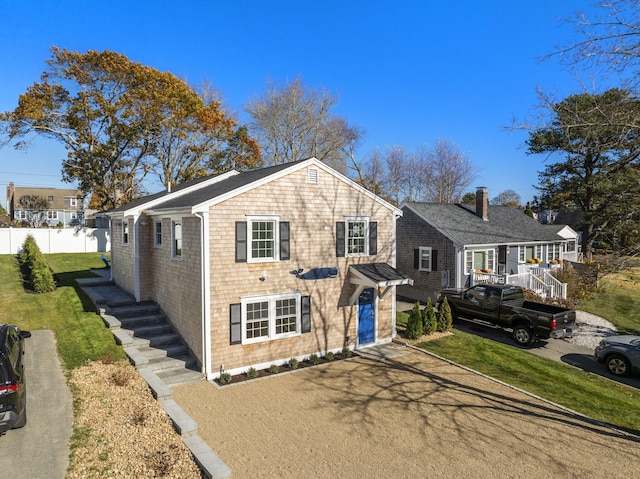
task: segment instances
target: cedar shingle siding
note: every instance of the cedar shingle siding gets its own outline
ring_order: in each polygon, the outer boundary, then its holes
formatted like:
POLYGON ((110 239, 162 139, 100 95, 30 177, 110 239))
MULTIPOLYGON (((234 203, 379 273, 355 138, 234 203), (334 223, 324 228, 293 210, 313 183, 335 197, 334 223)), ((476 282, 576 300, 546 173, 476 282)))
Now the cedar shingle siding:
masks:
MULTIPOLYGON (((358 305, 348 305, 355 288, 349 281, 349 265, 360 263, 388 263, 395 267, 394 234, 395 218, 399 211, 373 195, 363 192, 342 177, 319 167, 313 177, 318 183, 310 182, 308 168, 298 166, 300 162, 225 177, 217 183, 206 183, 199 189, 188 190, 184 195, 160 193, 148 198, 148 206, 144 206, 144 198, 136 203, 143 211, 138 219, 139 299, 156 301, 199 360, 203 358, 202 344, 203 324, 202 298, 203 252, 200 243, 203 233, 201 214, 208 218, 208 267, 211 371, 214 375, 223 366, 226 371, 241 371, 251 366, 267 367, 273 363, 281 364, 291 358, 355 346, 356 341, 358 305), (247 297, 275 295, 295 292, 300 299, 300 334, 259 342, 242 342, 241 304, 247 297), (251 242, 251 226, 247 221, 253 217, 277 218, 277 249, 281 253, 278 261, 254 262, 247 254, 247 242, 251 242), (336 224, 347 218, 366 218, 370 226, 367 239, 370 252, 368 256, 348 258, 336 255, 336 224), (182 258, 172 258, 171 223, 177 219, 182 221, 182 258), (313 280, 294 274, 300 270, 306 272, 315 269, 337 269, 337 274, 313 280), (162 246, 155 246, 154 222, 162 221, 162 246), (200 214, 196 215, 190 212, 197 207, 200 214)), ((135 238, 126 245, 121 244, 121 221, 118 216, 134 210, 129 205, 111 211, 113 234, 113 269, 117 284, 135 293, 135 238)), ((383 301, 377 301, 376 342, 387 342, 392 339, 394 302, 390 293, 383 301)), ((129 233, 133 237, 134 227, 132 218, 129 233)), ((307 160, 313 167, 318 160, 307 160)))

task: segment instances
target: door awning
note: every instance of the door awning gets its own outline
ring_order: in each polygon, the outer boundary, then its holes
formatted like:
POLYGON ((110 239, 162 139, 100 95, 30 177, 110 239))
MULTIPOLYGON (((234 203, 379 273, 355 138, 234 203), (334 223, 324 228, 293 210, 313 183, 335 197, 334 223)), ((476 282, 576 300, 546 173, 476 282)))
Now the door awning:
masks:
POLYGON ((351 295, 350 300, 351 305, 355 304, 359 296, 365 288, 375 288, 378 292, 378 296, 382 301, 393 286, 406 285, 413 285, 413 280, 386 263, 368 263, 362 264, 350 265, 349 270, 350 283, 357 286, 355 292, 351 295))

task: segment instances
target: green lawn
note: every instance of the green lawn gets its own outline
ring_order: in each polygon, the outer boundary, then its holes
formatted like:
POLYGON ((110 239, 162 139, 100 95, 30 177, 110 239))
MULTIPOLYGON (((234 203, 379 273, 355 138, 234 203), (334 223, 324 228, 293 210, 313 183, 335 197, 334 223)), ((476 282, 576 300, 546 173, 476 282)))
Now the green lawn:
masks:
POLYGON ((587 301, 580 305, 579 309, 602 317, 615 324, 620 333, 640 335, 640 268, 635 268, 618 273, 608 275, 601 279, 597 293, 587 301))
POLYGON ((112 335, 95 312, 93 305, 74 283, 75 278, 93 276, 89 269, 104 267, 99 253, 88 253, 84 254, 60 254, 44 255, 55 274, 58 286, 55 291, 42 294, 35 294, 25 291, 18 263, 14 255, 0 255, 0 284, 4 285, 0 293, 0 322, 15 324, 26 330, 50 329, 54 332, 60 357, 65 367, 70 370, 90 360, 105 358, 124 359, 125 355, 120 347, 116 345, 112 335))
MULTIPOLYGON (((539 357, 521 349, 455 330, 455 335, 417 344, 421 348, 517 387, 525 390, 593 418, 636 433, 640 435, 640 391, 612 382, 600 377, 548 359, 539 357)), ((580 309, 603 317, 617 326, 620 332, 640 335, 640 268, 627 272, 607 277, 603 280, 599 289, 589 301, 582 305, 580 309)), ((399 311, 396 316, 397 325, 405 326, 409 315, 399 311)))

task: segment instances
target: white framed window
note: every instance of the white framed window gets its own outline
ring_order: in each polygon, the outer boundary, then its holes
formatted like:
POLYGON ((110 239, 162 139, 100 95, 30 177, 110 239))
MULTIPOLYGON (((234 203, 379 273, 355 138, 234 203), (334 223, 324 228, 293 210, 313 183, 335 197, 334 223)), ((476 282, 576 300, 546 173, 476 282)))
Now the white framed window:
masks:
POLYGON ((24 220, 26 220, 27 216, 27 212, 23 210, 19 210, 21 211, 17 211, 16 214, 17 219, 24 220))
POLYGON ((474 271, 482 271, 482 270, 494 272, 495 268, 495 249, 490 249, 486 250, 465 250, 465 271, 467 275, 474 271))
POLYGON ((419 262, 418 266, 419 271, 432 271, 432 247, 419 247, 419 262))
POLYGON ((527 245, 525 246, 519 246, 519 262, 523 263, 531 261, 535 259, 542 259, 542 245, 527 245))
POLYGON ((242 343, 247 344, 301 335, 301 296, 299 292, 292 292, 275 295, 259 296, 243 298, 241 302, 242 326, 242 343))
POLYGON ((73 207, 77 207, 78 201, 77 203, 77 198, 70 198, 70 206, 73 207))
POLYGON ((173 220, 172 223, 172 257, 177 259, 182 258, 182 224, 181 220, 173 220))
POLYGON ((57 220, 58 218, 58 211, 54 211, 51 210, 47 211, 47 218, 50 220, 57 220))
POLYGON ((123 225, 122 234, 122 241, 123 245, 127 245, 129 241, 129 225, 127 220, 123 220, 122 227, 123 225))
POLYGON ((279 245, 279 218, 276 216, 251 216, 247 218, 248 228, 247 254, 248 262, 265 262, 278 261, 280 256, 279 245))
POLYGON ((561 259, 561 244, 550 244, 552 245, 548 245, 547 251, 548 255, 547 261, 550 261, 556 259, 561 259))
POLYGON ((72 220, 76 220, 77 218, 77 212, 72 212, 70 213, 70 217, 72 220))
POLYGON ((155 221, 154 224, 154 246, 157 247, 161 247, 162 245, 162 222, 161 220, 159 221, 155 221))
POLYGON ((368 218, 346 218, 346 257, 368 256, 368 218))

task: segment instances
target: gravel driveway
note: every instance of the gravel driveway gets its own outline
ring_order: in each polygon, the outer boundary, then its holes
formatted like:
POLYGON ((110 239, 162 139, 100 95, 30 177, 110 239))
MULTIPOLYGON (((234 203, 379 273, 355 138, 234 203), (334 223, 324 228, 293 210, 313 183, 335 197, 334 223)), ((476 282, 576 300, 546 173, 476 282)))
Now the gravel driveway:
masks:
POLYGON ((233 471, 233 478, 316 478, 339 477, 366 478, 535 478, 626 478, 640 475, 640 443, 611 429, 600 426, 553 405, 423 353, 410 350, 406 355, 381 361, 358 358, 217 389, 205 381, 177 387, 173 393, 174 400, 199 424, 199 434, 233 471))

